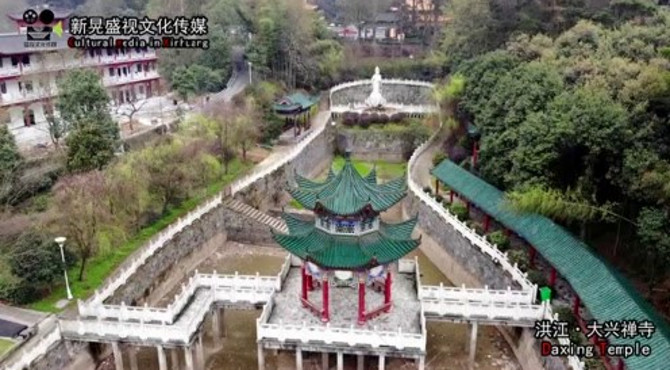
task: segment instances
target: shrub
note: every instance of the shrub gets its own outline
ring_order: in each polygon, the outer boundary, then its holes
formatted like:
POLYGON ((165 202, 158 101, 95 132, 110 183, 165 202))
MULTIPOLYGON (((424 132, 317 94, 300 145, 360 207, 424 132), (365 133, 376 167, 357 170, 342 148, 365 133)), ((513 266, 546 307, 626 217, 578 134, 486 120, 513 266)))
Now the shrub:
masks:
MULTIPOLYGON (((540 271, 533 269, 528 271, 528 280, 540 287, 548 286, 548 282, 544 274, 540 271)), ((552 298, 553 296, 553 290, 552 292, 552 298)))
POLYGON ((560 321, 564 321, 567 322, 569 327, 574 327, 577 323, 576 317, 574 315, 571 308, 566 306, 559 306, 553 308, 553 312, 557 314, 560 321))
MULTIPOLYGON (((1 279, 0 288, 0 299, 6 300, 16 304, 26 304, 38 300, 50 291, 51 286, 55 280, 59 280, 62 276, 62 265, 60 251, 50 236, 29 229, 18 238, 7 255, 5 260, 9 271, 5 271, 6 276, 1 279)), ((75 257, 65 248, 66 262, 68 266, 74 265, 75 257)))
POLYGON ((499 230, 488 234, 487 239, 493 244, 497 245, 499 249, 503 252, 507 251, 509 249, 510 245, 510 241, 508 237, 501 231, 499 230))
MULTIPOLYGON (((529 262, 526 252, 522 250, 513 250, 509 252, 508 256, 512 264, 517 263, 518 267, 523 271, 527 271, 528 270, 529 262)), ((529 275, 530 277, 530 272, 529 275)))
POLYGON ((455 203, 450 206, 451 213, 452 212, 460 221, 466 221, 470 219, 469 214, 467 208, 464 204, 460 203, 455 203))
POLYGON ((475 232, 481 235, 484 234, 483 227, 484 226, 480 223, 474 220, 468 220, 466 223, 467 226, 474 230, 475 230, 475 232))
POLYGON ((442 203, 444 199, 442 195, 438 194, 435 195, 435 200, 440 203, 442 203))
POLYGON ((448 157, 447 156, 444 152, 439 151, 441 152, 438 152, 433 156, 432 163, 434 167, 438 165, 444 160, 448 157))
POLYGON ((397 122, 397 123, 405 121, 407 118, 407 114, 405 113, 394 113, 389 117, 389 121, 392 122, 397 122))
POLYGON ((432 188, 429 186, 425 186, 424 188, 423 186, 423 191, 428 194, 432 194, 432 188))

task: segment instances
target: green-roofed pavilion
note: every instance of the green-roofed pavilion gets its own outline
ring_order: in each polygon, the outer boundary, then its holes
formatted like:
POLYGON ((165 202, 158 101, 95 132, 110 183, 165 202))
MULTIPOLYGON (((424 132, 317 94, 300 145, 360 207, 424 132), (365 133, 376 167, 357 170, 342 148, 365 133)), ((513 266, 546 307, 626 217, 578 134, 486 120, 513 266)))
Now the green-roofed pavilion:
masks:
POLYGON ((306 128, 308 127, 312 109, 319 101, 319 96, 313 96, 300 92, 295 92, 295 93, 285 96, 278 100, 273 105, 273 109, 277 115, 284 118, 285 128, 293 127, 295 136, 299 136, 301 128, 306 128))
POLYGON ((304 207, 315 212, 315 219, 308 220, 284 213, 282 216, 288 227, 288 234, 272 232, 274 240, 294 256, 302 259, 302 288, 301 301, 303 306, 320 315, 324 322, 329 321, 329 289, 331 273, 358 275, 358 290, 359 300, 358 321, 362 326, 368 319, 391 310, 391 265, 418 247, 420 239, 413 239, 412 234, 417 221, 416 217, 401 223, 389 224, 379 219, 379 214, 402 200, 406 194, 406 183, 403 177, 378 185, 375 169, 364 176, 357 172, 347 154, 343 169, 336 173, 331 169, 324 181, 316 182, 295 173, 296 186, 288 189, 292 196, 304 207), (382 280, 384 288, 384 305, 368 312, 365 308, 365 287, 382 280), (316 307, 309 301, 309 291, 315 290, 314 277, 322 279, 320 286, 323 296, 323 309, 316 307))
POLYGON ((650 357, 632 356, 624 360, 627 369, 642 370, 670 369, 670 331, 665 321, 637 291, 630 282, 586 245, 562 227, 551 220, 538 214, 519 214, 505 206, 504 193, 451 161, 445 160, 432 170, 431 174, 467 200, 530 243, 568 282, 594 318, 600 323, 610 320, 626 320, 651 321, 657 330, 649 339, 640 337, 628 338, 610 336, 610 343, 621 345, 634 345, 636 341, 651 347, 652 353, 650 357))
POLYGON ((365 177, 358 173, 349 158, 346 158, 344 167, 339 173, 335 174, 331 171, 325 181, 320 182, 313 181, 296 174, 297 187, 289 189, 290 194, 305 208, 320 213, 327 213, 334 215, 348 216, 363 213, 378 213, 387 210, 405 197, 407 189, 405 177, 400 177, 383 184, 378 184, 375 169, 365 177))

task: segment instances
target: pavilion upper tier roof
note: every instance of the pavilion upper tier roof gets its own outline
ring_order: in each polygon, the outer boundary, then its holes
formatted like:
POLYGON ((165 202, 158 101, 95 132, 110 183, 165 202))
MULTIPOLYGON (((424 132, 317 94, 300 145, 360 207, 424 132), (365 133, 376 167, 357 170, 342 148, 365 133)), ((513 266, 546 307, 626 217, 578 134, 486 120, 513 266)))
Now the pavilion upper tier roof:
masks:
POLYGON ((281 216, 285 221, 289 229, 289 234, 273 233, 274 240, 292 254, 304 260, 310 261, 324 268, 341 269, 349 270, 363 268, 368 268, 393 262, 403 257, 415 249, 420 243, 420 239, 412 239, 411 236, 417 221, 417 217, 397 224, 389 224, 381 222, 378 230, 373 231, 360 235, 349 235, 331 234, 315 226, 314 221, 307 221, 285 213, 281 216))
POLYGON ((385 211, 404 198, 406 194, 406 181, 404 177, 400 177, 383 184, 378 184, 376 173, 374 169, 364 177, 355 169, 350 159, 346 158, 343 169, 337 175, 331 169, 326 180, 322 182, 313 181, 296 174, 297 187, 289 189, 290 194, 304 207, 309 210, 324 209, 334 215, 353 215, 358 213, 368 206, 375 212, 385 211))

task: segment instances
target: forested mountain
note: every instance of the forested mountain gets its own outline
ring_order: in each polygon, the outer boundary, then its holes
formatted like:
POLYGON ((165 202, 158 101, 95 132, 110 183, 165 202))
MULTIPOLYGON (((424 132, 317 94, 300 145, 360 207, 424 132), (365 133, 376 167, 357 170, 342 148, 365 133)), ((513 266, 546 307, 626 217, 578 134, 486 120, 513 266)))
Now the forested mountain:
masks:
POLYGON ((453 0, 446 10, 452 21, 447 24, 439 51, 447 68, 464 77, 467 83, 459 106, 462 121, 474 123, 481 131, 479 172, 486 180, 507 191, 511 205, 519 209, 540 212, 571 227, 607 255, 617 255, 613 260, 647 283, 648 294, 654 288, 664 293, 655 296, 667 312, 669 295, 662 285, 670 271, 670 119, 670 10, 642 0, 597 1, 523 1, 453 0))

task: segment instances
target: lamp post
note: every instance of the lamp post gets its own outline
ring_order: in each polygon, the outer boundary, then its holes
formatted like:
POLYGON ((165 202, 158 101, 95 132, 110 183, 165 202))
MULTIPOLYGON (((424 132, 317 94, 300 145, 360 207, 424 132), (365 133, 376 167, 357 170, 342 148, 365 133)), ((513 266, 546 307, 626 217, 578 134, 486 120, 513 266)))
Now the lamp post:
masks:
POLYGON ((64 251, 63 247, 66 240, 66 238, 64 237, 57 237, 56 239, 55 237, 55 242, 59 245, 63 266, 65 281, 66 285, 67 299, 72 301, 73 297, 70 288, 68 278, 66 267, 66 264, 64 255, 64 251))
POLYGON ((251 61, 247 61, 249 69, 249 83, 251 86, 252 82, 252 65, 251 61))

